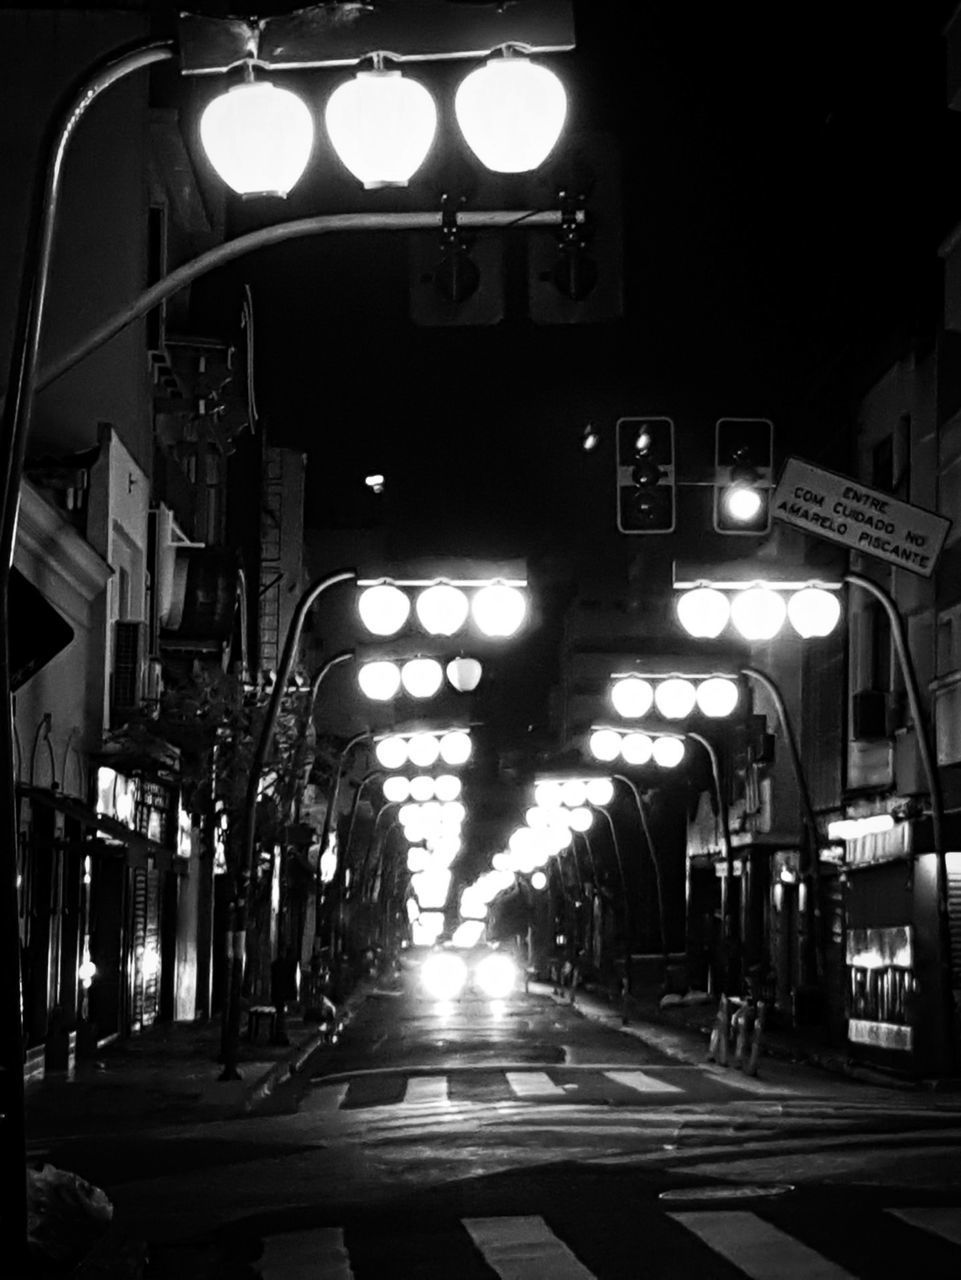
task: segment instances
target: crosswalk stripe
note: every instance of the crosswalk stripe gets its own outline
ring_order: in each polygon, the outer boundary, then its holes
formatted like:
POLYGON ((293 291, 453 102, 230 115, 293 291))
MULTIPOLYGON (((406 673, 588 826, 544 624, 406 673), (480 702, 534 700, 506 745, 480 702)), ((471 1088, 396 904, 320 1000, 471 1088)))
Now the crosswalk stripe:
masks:
POLYGON ((527 1072, 506 1071, 505 1075, 512 1090, 520 1098, 542 1095, 566 1096, 563 1086, 557 1084, 544 1072, 533 1071, 527 1072))
POLYGON ((729 1210, 716 1212, 702 1211, 668 1215, 692 1232, 713 1250, 737 1266, 752 1280, 855 1280, 851 1274, 806 1245, 768 1223, 753 1213, 729 1210))
POLYGON ((463 1224, 486 1262, 501 1280, 596 1280, 594 1273, 585 1268, 564 1242, 554 1235, 542 1217, 535 1216, 479 1218, 462 1219, 463 1224))
POLYGON ((680 1086, 667 1083, 639 1070, 609 1070, 602 1073, 614 1082, 639 1092, 661 1092, 665 1093, 678 1092, 684 1092, 680 1086))
POLYGON ((901 1209, 887 1209, 887 1213, 909 1224, 920 1228, 955 1244, 961 1245, 961 1210, 955 1207, 912 1207, 901 1209))
POLYGON ((405 1092, 402 1102, 406 1105, 420 1105, 440 1102, 449 1103, 448 1084, 447 1076, 442 1075, 412 1076, 407 1079, 405 1092))
POLYGON ((338 1228, 321 1228, 266 1237, 263 1257, 257 1264, 263 1280, 353 1280, 354 1275, 344 1243, 343 1232, 338 1228))

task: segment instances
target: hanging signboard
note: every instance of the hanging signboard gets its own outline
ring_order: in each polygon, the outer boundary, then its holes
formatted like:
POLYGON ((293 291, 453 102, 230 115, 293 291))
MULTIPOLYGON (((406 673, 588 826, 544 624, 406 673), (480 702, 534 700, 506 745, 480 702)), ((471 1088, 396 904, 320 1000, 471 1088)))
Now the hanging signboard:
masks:
POLYGON ((807 532, 925 577, 931 577, 951 524, 949 519, 866 486, 851 478, 791 457, 785 463, 774 492, 772 516, 807 532))

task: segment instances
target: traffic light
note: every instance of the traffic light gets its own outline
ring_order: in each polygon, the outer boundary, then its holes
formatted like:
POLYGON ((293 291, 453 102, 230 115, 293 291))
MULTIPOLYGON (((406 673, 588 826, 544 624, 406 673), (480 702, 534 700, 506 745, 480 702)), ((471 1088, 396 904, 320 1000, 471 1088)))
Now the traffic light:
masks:
POLYGON ((714 497, 714 529, 720 533, 765 534, 770 529, 773 461, 773 425, 768 419, 721 418, 716 423, 714 497))
POLYGON ((559 229, 527 231, 524 235, 527 257, 529 318, 536 324, 579 324, 609 321, 623 316, 623 208, 618 147, 613 137, 598 131, 583 131, 567 135, 555 161, 546 165, 531 207, 551 206, 560 208, 563 220, 559 229))
POLYGON ((620 418, 617 423, 617 527, 621 532, 634 534, 671 532, 675 527, 674 421, 666 417, 620 418))

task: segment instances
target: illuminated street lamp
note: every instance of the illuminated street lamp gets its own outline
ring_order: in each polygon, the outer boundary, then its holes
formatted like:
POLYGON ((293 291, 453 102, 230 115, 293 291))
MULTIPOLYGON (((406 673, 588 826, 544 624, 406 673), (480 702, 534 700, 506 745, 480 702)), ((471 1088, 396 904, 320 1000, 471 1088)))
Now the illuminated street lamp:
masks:
POLYGON ((369 189, 404 187, 423 162, 433 141, 437 125, 437 112, 433 97, 423 85, 395 70, 384 70, 382 55, 377 54, 373 70, 357 72, 352 80, 342 83, 330 96, 325 111, 325 123, 330 140, 345 167, 369 189))
POLYGON ((432 635, 451 636, 460 630, 467 622, 470 610, 469 599, 463 590, 446 583, 438 583, 420 592, 416 600, 415 608, 418 619, 426 631, 432 635))
POLYGON ((200 137, 205 153, 221 179, 235 192, 245 197, 270 195, 285 197, 304 173, 313 147, 314 127, 309 107, 295 93, 264 81, 255 82, 248 63, 249 79, 213 99, 202 112, 199 125, 200 137))
POLYGON ((376 661, 363 664, 359 669, 357 677, 359 686, 364 695, 375 701, 389 701, 397 694, 401 685, 401 673, 396 664, 388 661, 376 661))
POLYGON ((396 586, 385 583, 379 583, 368 587, 358 594, 357 604, 362 623, 373 634, 384 637, 395 635, 405 624, 409 616, 411 608, 410 597, 396 586))
POLYGON ((681 625, 689 635, 699 638, 717 638, 730 621, 744 638, 750 641, 767 641, 776 636, 787 619, 802 638, 821 637, 831 634, 840 619, 841 611, 838 595, 841 584, 812 581, 767 581, 683 582, 675 580, 675 590, 682 592, 676 600, 676 612, 681 625))
POLYGON ((455 113, 462 132, 471 149, 487 168, 500 173, 522 173, 538 168, 552 151, 561 133, 567 115, 567 96, 561 80, 549 69, 505 49, 505 57, 491 59, 482 67, 470 73, 460 85, 455 96, 455 113))
POLYGON ((670 677, 657 683, 654 692, 654 703, 661 715, 668 719, 684 719, 693 711, 696 701, 696 693, 694 685, 688 680, 678 677, 670 677))
POLYGON ((482 635, 494 639, 509 639, 519 631, 527 617, 528 606, 525 580, 473 579, 443 581, 416 579, 362 580, 358 585, 365 589, 359 599, 362 622, 378 635, 396 634, 406 622, 412 601, 401 588, 416 590, 412 605, 418 621, 428 634, 450 637, 462 630, 471 619, 482 635), (377 605, 366 606, 368 590, 385 587, 401 592, 407 600, 406 612, 393 594, 381 594, 374 598, 377 605), (371 627, 365 615, 365 608, 377 625, 371 627), (388 631, 388 617, 397 624, 388 631), (380 621, 382 608, 384 620, 380 621))
POLYGON ((411 783, 405 776, 395 774, 385 778, 382 788, 385 800, 392 803, 404 803, 411 795, 411 783))
POLYGON ((501 583, 485 586, 474 596, 471 606, 472 615, 476 624, 483 634, 489 637, 508 638, 516 634, 524 622, 527 612, 527 599, 517 586, 501 583))
POLYGON ((647 729, 640 731, 622 731, 605 726, 594 726, 587 744, 594 759, 604 763, 611 763, 619 757, 632 766, 642 766, 652 761, 663 769, 674 769, 685 757, 683 738, 689 735, 647 729))
POLYGON ((444 671, 440 663, 430 658, 415 658, 406 662, 401 669, 401 683, 408 694, 413 697, 422 699, 434 696, 440 688, 444 679, 444 671))
POLYGON ((653 705, 665 719, 678 720, 688 718, 696 709, 709 718, 723 718, 734 713, 740 699, 740 691, 737 678, 717 673, 682 676, 664 673, 622 676, 613 674, 609 694, 612 704, 626 720, 644 718, 653 705), (642 698, 624 697, 623 690, 633 685, 641 685, 650 692, 642 698))
POLYGON ((464 658, 453 659, 445 665, 434 657, 414 657, 400 664, 387 660, 376 660, 365 663, 358 669, 358 684, 363 694, 374 701, 390 701, 402 690, 410 697, 421 699, 431 698, 439 692, 446 676, 452 687, 459 692, 469 692, 476 688, 482 673, 482 666, 476 659, 464 658))

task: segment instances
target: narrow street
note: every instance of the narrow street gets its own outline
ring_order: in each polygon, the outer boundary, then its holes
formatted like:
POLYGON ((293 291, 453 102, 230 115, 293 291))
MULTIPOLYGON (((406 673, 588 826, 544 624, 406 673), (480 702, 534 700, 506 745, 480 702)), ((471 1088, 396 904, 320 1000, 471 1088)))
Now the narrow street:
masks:
POLYGON ((0 702, 0 1280, 887 1280, 961 1276, 961 0, 916 4, 602 4, 591 0, 272 0, 46 0, 1 6, 4 185, 0 197, 0 702))
POLYGON ((122 1221, 173 1262, 185 1240, 215 1239, 255 1256, 263 1279, 452 1277, 559 1278, 662 1276, 885 1276, 894 1251, 912 1240, 927 1276, 955 1276, 961 1253, 961 1098, 864 1084, 763 1058, 758 1077, 705 1062, 688 1038, 643 1025, 621 1026, 618 1016, 586 995, 575 1008, 545 987, 494 1002, 473 996, 443 1003, 425 998, 411 969, 399 990, 374 989, 338 1044, 325 1048, 246 1120, 158 1128, 138 1140, 79 1137, 49 1154, 107 1188, 122 1221))

